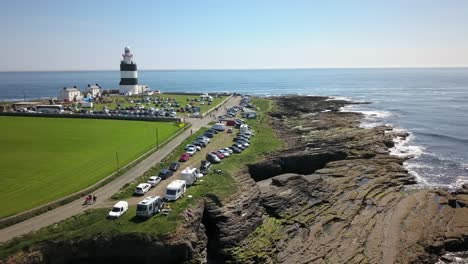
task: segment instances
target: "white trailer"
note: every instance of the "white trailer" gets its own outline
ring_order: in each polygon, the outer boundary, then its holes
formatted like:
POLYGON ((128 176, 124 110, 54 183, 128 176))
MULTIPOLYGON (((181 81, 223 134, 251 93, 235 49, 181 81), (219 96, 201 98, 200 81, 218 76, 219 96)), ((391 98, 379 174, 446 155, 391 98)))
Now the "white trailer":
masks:
POLYGON ((178 199, 184 195, 186 191, 186 185, 187 185, 185 180, 175 180, 169 184, 166 189, 165 199, 169 201, 174 201, 178 199))
POLYGON ((187 167, 182 171, 181 176, 182 180, 185 180, 187 185, 187 186, 191 186, 197 179, 198 174, 198 170, 197 168, 193 168, 187 167))
POLYGON ((136 216, 140 217, 144 217, 148 218, 160 212, 164 205, 164 201, 158 196, 149 196, 137 204, 136 215, 136 216))

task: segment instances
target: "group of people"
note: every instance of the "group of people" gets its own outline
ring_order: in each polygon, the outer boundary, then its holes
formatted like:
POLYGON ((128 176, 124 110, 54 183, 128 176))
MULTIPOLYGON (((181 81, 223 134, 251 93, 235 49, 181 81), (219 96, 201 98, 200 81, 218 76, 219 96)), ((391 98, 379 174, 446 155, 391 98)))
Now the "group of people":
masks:
POLYGON ((88 194, 90 195, 86 196, 85 203, 86 204, 94 204, 96 202, 97 198, 95 195, 88 194))

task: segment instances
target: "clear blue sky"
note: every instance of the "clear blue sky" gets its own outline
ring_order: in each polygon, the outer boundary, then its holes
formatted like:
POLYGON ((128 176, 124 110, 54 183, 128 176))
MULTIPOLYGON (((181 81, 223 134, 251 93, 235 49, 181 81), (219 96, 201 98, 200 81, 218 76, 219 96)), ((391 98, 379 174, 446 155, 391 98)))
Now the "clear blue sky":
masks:
POLYGON ((454 0, 340 0, 269 1, 241 0, 231 1, 209 0, 180 1, 176 0, 159 1, 153 0, 130 1, 106 0, 93 1, 87 0, 74 1, 62 0, 3 0, 0 21, 2 60, 0 71, 29 70, 75 70, 118 69, 124 46, 131 46, 140 69, 195 69, 274 68, 345 67, 399 67, 468 66, 468 0, 454 0))

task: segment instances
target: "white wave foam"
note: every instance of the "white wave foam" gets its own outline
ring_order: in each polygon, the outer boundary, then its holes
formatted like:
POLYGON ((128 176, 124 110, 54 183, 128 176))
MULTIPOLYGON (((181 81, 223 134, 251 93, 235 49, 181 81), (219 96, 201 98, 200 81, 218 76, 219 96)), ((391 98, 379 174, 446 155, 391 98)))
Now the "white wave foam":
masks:
POLYGON ((326 99, 326 101, 339 100, 353 102, 353 99, 349 97, 339 96, 330 96, 330 97, 326 99))
POLYGON ((408 137, 404 138, 397 137, 393 138, 394 143, 395 143, 394 147, 390 148, 390 154, 396 156, 404 158, 416 158, 420 156, 424 153, 425 149, 424 147, 415 145, 411 145, 409 144, 414 138, 414 136, 411 132, 408 137))

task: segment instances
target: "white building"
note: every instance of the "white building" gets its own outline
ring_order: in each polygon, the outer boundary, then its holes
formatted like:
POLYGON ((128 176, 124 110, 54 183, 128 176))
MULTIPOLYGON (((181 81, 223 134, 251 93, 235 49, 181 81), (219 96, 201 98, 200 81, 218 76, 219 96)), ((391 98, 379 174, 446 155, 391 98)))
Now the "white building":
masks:
POLYGON ((90 94, 92 98, 94 98, 98 97, 101 93, 101 88, 98 84, 92 85, 88 84, 88 86, 86 90, 86 92, 90 94))
POLYGON ((64 87, 64 88, 60 90, 58 98, 61 101, 70 101, 68 102, 78 101, 82 99, 83 97, 81 91, 76 88, 76 86, 74 87, 64 87))
POLYGON ((124 51, 123 58, 120 65, 121 79, 119 85, 119 93, 129 95, 142 94, 148 90, 148 85, 139 85, 138 80, 137 65, 133 61, 133 55, 131 52, 129 47, 125 47, 124 51))

